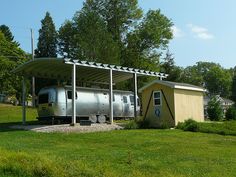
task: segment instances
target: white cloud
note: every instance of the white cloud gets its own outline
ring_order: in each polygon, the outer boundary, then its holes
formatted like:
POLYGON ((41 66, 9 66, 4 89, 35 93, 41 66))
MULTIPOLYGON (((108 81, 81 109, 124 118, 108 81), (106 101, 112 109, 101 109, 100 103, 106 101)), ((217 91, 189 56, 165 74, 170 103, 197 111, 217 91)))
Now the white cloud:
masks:
POLYGON ((174 38, 184 37, 183 36, 184 34, 183 33, 181 29, 180 29, 176 26, 172 26, 171 29, 173 33, 174 38))
POLYGON ((186 25, 188 26, 193 33, 194 33, 195 37, 205 40, 213 39, 214 37, 214 35, 210 33, 208 29, 206 29, 206 28, 191 24, 186 25))

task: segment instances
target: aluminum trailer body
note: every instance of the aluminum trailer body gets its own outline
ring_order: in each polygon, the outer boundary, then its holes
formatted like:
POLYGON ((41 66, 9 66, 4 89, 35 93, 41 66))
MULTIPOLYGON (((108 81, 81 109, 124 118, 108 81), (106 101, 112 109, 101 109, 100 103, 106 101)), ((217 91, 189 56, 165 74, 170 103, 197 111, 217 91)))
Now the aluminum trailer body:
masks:
MULTIPOLYGON (((69 86, 61 87, 55 86, 47 87, 40 90, 38 96, 38 119, 57 118, 72 118, 72 88, 69 86)), ((109 108, 109 90, 105 89, 89 88, 81 87, 77 87, 76 92, 76 117, 104 116, 108 118, 110 113, 109 108)), ((130 117, 134 117, 134 99, 133 92, 128 91, 114 90, 113 93, 113 114, 115 118, 130 117)), ((139 100, 137 100, 138 105, 137 106, 137 114, 139 114, 140 108, 139 104, 139 100)))

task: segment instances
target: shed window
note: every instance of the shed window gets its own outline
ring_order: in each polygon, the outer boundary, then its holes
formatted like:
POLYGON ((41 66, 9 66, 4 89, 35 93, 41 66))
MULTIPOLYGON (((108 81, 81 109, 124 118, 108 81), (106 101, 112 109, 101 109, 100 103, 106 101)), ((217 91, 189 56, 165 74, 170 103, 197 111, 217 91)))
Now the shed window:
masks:
POLYGON ((159 91, 155 91, 153 94, 154 106, 161 106, 161 92, 159 91))

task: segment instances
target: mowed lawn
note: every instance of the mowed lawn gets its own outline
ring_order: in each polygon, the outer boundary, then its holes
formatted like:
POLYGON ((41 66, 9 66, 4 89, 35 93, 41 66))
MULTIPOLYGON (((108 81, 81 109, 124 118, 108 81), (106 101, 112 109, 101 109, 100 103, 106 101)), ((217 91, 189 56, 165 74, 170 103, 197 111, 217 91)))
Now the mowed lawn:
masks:
MULTIPOLYGON (((120 176, 124 177, 129 176, 161 176, 165 177, 172 176, 194 176, 199 177, 201 176, 224 177, 236 176, 236 136, 225 136, 212 134, 185 132, 178 130, 125 130, 97 133, 89 133, 85 134, 77 133, 37 133, 29 131, 9 130, 3 123, 0 128, 0 176, 92 176, 120 176)), ((6 120, 10 122, 12 113, 12 122, 19 122, 21 119, 21 108, 19 107, 0 105, 0 116, 1 122, 5 122, 3 113, 7 114, 6 120)), ((35 111, 31 109, 28 114, 31 114, 30 120, 34 120, 33 115, 35 111)))

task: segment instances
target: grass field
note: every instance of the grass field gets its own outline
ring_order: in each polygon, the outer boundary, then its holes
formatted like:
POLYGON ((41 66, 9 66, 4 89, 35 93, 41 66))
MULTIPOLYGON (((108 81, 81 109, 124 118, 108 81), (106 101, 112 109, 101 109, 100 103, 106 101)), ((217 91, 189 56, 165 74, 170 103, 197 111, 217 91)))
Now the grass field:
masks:
MULTIPOLYGON (((185 132, 180 130, 124 130, 108 132, 81 134, 71 133, 67 134, 59 133, 38 133, 27 131, 11 130, 5 127, 0 127, 0 176, 92 176, 162 176, 166 177, 170 176, 197 176, 195 177, 206 176, 218 177, 227 176, 225 177, 235 176, 236 172, 236 136, 225 136, 213 134, 185 132)), ((21 111, 20 107, 16 107, 0 105, 0 116, 1 126, 6 125, 3 123, 16 122, 21 121, 21 111)), ((28 113, 30 120, 34 120, 35 111, 31 109, 28 113)))

